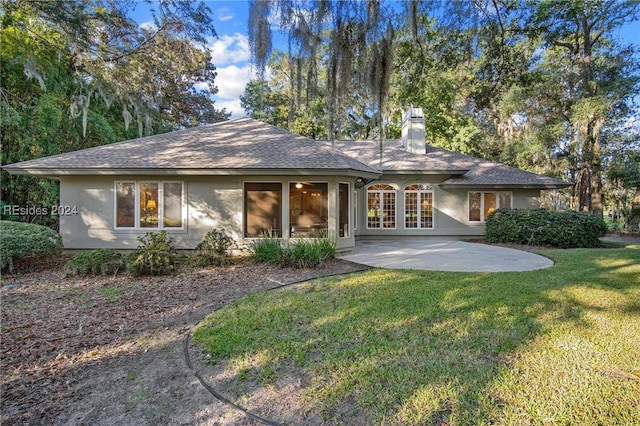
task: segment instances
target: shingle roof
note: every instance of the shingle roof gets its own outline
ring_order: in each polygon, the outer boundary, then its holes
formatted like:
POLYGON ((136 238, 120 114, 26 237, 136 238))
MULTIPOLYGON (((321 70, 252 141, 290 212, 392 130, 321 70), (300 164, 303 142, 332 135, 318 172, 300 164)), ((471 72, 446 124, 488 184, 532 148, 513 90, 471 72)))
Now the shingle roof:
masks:
POLYGON ((566 182, 550 177, 529 172, 479 158, 439 148, 428 146, 424 155, 418 155, 411 153, 404 149, 400 140, 383 140, 383 155, 381 164, 380 157, 379 141, 359 141, 337 141, 333 143, 339 151, 358 159, 379 170, 384 174, 405 173, 413 171, 419 172, 438 172, 452 176, 440 185, 441 187, 454 186, 518 187, 541 188, 562 188, 570 185, 566 182))
POLYGON ((27 172, 45 174, 82 174, 97 171, 137 170, 143 172, 154 170, 226 171, 239 170, 270 170, 277 169, 326 171, 331 170, 352 171, 378 175, 379 171, 314 140, 292 134, 268 124, 248 118, 234 120, 111 144, 63 154, 31 160, 6 166, 7 170, 13 173, 27 172))
POLYGON ((566 182, 478 158, 429 146, 424 156, 406 151, 399 140, 383 140, 382 163, 378 141, 317 141, 293 134, 249 117, 220 123, 126 141, 4 166, 10 173, 52 176, 65 174, 178 173, 220 174, 227 173, 277 173, 286 172, 294 174, 340 172, 375 178, 381 174, 413 173, 420 174, 440 174, 450 176, 440 186, 476 186, 550 188, 560 188, 568 186, 566 182))
POLYGON ((459 164, 451 159, 446 155, 417 155, 404 149, 400 140, 384 140, 382 150, 382 163, 380 160, 380 152, 379 141, 363 140, 356 140, 354 141, 344 141, 326 142, 335 146, 338 151, 357 159, 383 172, 434 172, 448 174, 463 174, 469 170, 466 164, 459 164))

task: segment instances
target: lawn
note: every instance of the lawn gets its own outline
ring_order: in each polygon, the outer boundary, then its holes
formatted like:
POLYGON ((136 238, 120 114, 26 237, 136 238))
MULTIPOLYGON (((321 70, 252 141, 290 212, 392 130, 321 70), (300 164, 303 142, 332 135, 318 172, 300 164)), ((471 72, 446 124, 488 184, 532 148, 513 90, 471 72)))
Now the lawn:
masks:
POLYGON ((421 271, 375 270, 344 277, 316 280, 297 287, 255 294, 208 316, 195 331, 193 337, 210 355, 211 362, 226 366, 241 381, 275 384, 285 374, 309 378, 300 397, 307 413, 315 413, 329 423, 339 423, 351 416, 355 423, 378 424, 582 424, 640 424, 640 246, 632 245, 625 248, 550 250, 541 252, 556 262, 554 267, 538 271, 511 273, 452 273, 421 271))

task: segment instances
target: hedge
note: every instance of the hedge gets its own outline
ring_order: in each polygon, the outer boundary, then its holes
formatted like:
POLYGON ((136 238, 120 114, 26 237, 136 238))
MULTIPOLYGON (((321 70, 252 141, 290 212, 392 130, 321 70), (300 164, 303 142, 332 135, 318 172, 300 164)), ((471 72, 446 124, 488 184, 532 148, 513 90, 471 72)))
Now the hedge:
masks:
POLYGON ((56 231, 44 226, 21 222, 9 221, 0 221, 0 267, 3 269, 8 269, 11 273, 13 269, 13 261, 21 256, 39 254, 57 255, 61 253, 63 247, 61 237, 56 231))
POLYGON ((485 238, 488 243, 510 243, 561 248, 580 248, 599 247, 601 243, 599 238, 605 236, 607 232, 607 227, 604 220, 588 213, 569 211, 550 211, 542 209, 498 209, 489 216, 486 222, 485 238))

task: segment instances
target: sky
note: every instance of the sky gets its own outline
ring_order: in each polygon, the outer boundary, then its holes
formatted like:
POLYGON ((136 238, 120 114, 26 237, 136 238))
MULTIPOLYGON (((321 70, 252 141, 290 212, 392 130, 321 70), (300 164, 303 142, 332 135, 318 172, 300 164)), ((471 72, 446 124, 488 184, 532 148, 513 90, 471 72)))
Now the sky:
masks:
MULTIPOLYGON (((227 112, 232 112, 231 119, 242 117, 246 115, 240 104, 239 96, 243 93, 246 85, 253 75, 250 60, 248 41, 248 16, 249 2, 244 0, 220 1, 204 1, 211 10, 214 21, 214 28, 217 34, 217 38, 211 38, 208 43, 212 56, 212 62, 215 66, 217 74, 215 82, 219 92, 214 96, 215 107, 219 109, 226 108, 227 112)), ((151 22, 146 3, 141 2, 131 16, 137 22, 142 26, 151 22)))
MULTIPOLYGON (((249 2, 245 0, 232 0, 228 1, 216 0, 203 2, 211 9, 214 20, 214 28, 217 34, 217 38, 211 38, 208 45, 212 54, 212 62, 216 67, 217 75, 215 82, 218 88, 218 93, 214 98, 216 107, 220 109, 226 108, 227 112, 231 112, 231 119, 242 117, 246 115, 240 104, 239 96, 243 93, 246 85, 254 74, 250 62, 250 54, 248 42, 248 22, 249 2)), ((640 44, 640 21, 625 26, 618 33, 624 42, 640 44)), ((143 25, 151 20, 144 7, 145 3, 140 3, 141 7, 137 8, 131 16, 135 21, 143 25)))

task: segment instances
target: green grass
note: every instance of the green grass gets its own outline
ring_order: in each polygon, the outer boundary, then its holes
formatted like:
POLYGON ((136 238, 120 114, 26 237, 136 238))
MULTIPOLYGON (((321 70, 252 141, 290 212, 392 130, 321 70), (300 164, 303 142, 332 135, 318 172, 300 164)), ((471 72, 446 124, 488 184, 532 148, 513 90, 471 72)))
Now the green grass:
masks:
POLYGON ((307 406, 331 422, 346 400, 355 414, 373 424, 433 424, 443 420, 451 424, 640 424, 640 257, 640 245, 617 249, 549 250, 542 252, 556 261, 555 267, 538 271, 514 273, 447 273, 439 272, 374 270, 348 277, 318 280, 298 288, 255 294, 211 315, 195 330, 194 339, 212 355, 212 361, 226 363, 242 380, 275 381, 279 376, 296 370, 312 378, 304 396, 307 406))

